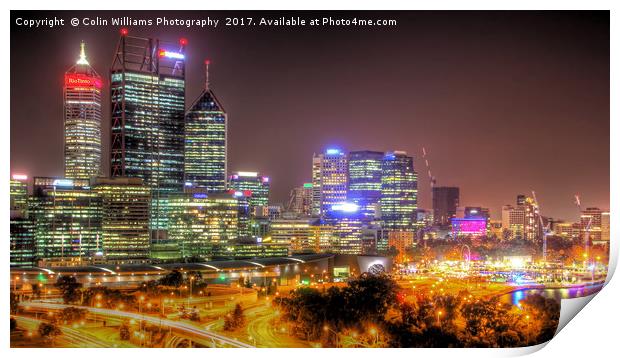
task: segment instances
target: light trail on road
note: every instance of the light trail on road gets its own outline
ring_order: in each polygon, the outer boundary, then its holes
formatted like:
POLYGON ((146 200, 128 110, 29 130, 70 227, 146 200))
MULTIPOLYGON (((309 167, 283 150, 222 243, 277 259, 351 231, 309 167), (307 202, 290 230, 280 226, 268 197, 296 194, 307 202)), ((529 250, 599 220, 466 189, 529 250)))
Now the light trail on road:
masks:
POLYGON ((161 325, 175 329, 185 334, 189 334, 201 339, 214 342, 214 340, 223 344, 238 348, 256 348, 253 346, 234 339, 211 332, 200 329, 190 324, 183 322, 177 322, 162 318, 154 317, 137 313, 112 310, 108 309, 71 305, 34 302, 29 302, 19 304, 25 308, 31 307, 55 310, 61 310, 68 307, 72 307, 85 309, 94 314, 116 317, 122 317, 130 319, 140 320, 151 323, 155 325, 161 325))

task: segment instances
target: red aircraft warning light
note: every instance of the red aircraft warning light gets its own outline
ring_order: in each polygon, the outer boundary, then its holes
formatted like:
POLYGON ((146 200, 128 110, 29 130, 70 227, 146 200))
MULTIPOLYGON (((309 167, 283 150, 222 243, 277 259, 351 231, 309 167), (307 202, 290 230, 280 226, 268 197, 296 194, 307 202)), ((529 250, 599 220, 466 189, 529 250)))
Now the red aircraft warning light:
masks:
POLYGON ((185 46, 188 44, 188 40, 185 38, 181 38, 179 41, 180 45, 185 46))
POLYGON ((123 36, 127 36, 128 34, 128 30, 127 28, 123 28, 120 30, 120 34, 123 36))

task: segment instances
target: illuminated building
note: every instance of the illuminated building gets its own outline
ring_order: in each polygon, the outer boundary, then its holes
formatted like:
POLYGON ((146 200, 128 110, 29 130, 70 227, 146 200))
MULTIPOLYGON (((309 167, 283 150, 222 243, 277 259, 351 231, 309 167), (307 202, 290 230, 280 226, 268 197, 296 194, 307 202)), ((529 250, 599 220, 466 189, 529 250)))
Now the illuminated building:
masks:
POLYGON ((269 203, 270 181, 269 177, 259 175, 257 172, 245 172, 241 171, 239 172, 234 172, 229 178, 228 188, 232 191, 244 192, 249 194, 248 201, 252 215, 262 216, 254 210, 258 207, 267 207, 269 203))
POLYGON ((288 246, 280 244, 270 243, 233 243, 229 244, 218 244, 213 246, 212 251, 212 259, 224 259, 231 260, 248 259, 270 257, 284 257, 288 256, 288 246))
POLYGON ((414 228, 417 223, 416 217, 417 205, 417 175, 414 170, 413 159, 404 152, 397 151, 388 153, 384 156, 382 167, 382 179, 380 207, 382 225, 384 229, 395 230, 409 230, 414 228))
MULTIPOLYGON (((602 233, 603 210, 595 207, 589 207, 581 212, 580 221, 581 230, 580 233, 581 240, 585 240, 586 234, 587 233, 589 240, 593 243, 601 243, 602 233)), ((606 219, 610 216, 607 212, 606 219)))
POLYGON ((19 212, 14 215, 24 216, 28 208, 28 192, 27 181, 28 177, 25 175, 19 174, 15 174, 11 176, 10 185, 10 209, 12 217, 14 214, 13 212, 19 212))
POLYGON ((362 253, 362 215, 357 204, 344 202, 332 205, 331 209, 326 212, 324 222, 334 227, 334 234, 330 252, 338 254, 351 254, 358 255, 362 253))
POLYGON ((185 39, 181 39, 180 44, 165 43, 157 39, 151 39, 129 36, 124 28, 115 53, 110 75, 111 121, 111 177, 135 177, 143 179, 146 186, 151 187, 152 199, 150 211, 151 217, 150 225, 153 233, 152 240, 159 240, 167 227, 167 197, 169 193, 182 191, 184 184, 185 65, 184 56, 185 39))
POLYGON ((11 176, 10 185, 10 267, 28 267, 33 266, 35 254, 34 229, 34 223, 28 209, 27 176, 18 174, 11 176))
POLYGON ((486 236, 487 230, 487 219, 480 217, 471 217, 467 218, 451 218, 452 234, 453 238, 464 237, 478 238, 486 236))
POLYGON ((459 187, 433 187, 432 190, 433 212, 434 225, 445 226, 450 225, 450 220, 456 217, 457 211, 459 204, 459 187))
POLYGON ((490 233, 491 227, 490 213, 488 208, 478 207, 464 207, 464 218, 469 219, 483 219, 486 221, 486 225, 487 231, 485 235, 490 233))
POLYGON ((610 242, 610 213, 608 212, 603 212, 601 215, 601 242, 604 243, 609 244, 610 242))
POLYGON ((511 205, 504 205, 502 209, 502 226, 506 233, 504 237, 514 239, 521 239, 531 241, 535 240, 541 237, 542 234, 540 225, 539 210, 537 205, 534 199, 523 195, 518 195, 516 208, 511 205))
POLYGON ((223 107, 209 86, 208 75, 208 60, 206 64, 207 68, 205 86, 204 90, 190 108, 185 117, 185 184, 208 189, 207 192, 222 192, 226 190, 227 157, 227 115, 223 107))
POLYGON ((193 190, 188 192, 171 195, 169 201, 169 223, 168 236, 171 242, 176 242, 182 257, 210 257, 213 244, 228 244, 239 238, 239 202, 237 198, 227 193, 209 193, 205 191, 193 190))
POLYGON ((274 220, 271 222, 269 235, 271 243, 286 245, 289 249, 290 253, 315 252, 315 245, 312 239, 313 237, 313 223, 316 219, 305 218, 299 219, 289 219, 284 218, 274 220))
POLYGON ((299 215, 306 216, 310 216, 312 213, 312 205, 313 183, 305 183, 301 186, 295 188, 291 191, 288 206, 288 210, 293 212, 299 215))
POLYGON ((554 222, 551 228, 552 232, 553 230, 554 235, 559 236, 566 239, 575 239, 580 237, 581 226, 580 223, 560 222, 554 222))
POLYGON ((323 153, 313 155, 313 169, 312 173, 313 195, 312 199, 313 205, 313 215, 321 215, 330 210, 332 205, 346 201, 347 195, 348 164, 346 153, 338 149, 328 149, 323 153))
POLYGON ((65 178, 86 179, 100 175, 101 167, 101 130, 102 108, 101 100, 102 82, 101 78, 88 62, 85 53, 85 45, 82 41, 80 57, 76 64, 65 73, 64 80, 64 172, 65 178))
MULTIPOLYGON (((539 214, 539 210, 538 206, 533 198, 527 197, 523 201, 522 208, 523 206, 525 214, 524 233, 524 238, 529 241, 533 241, 541 237, 542 232, 541 231, 539 214)), ((517 203, 521 202, 521 196, 519 196, 517 202, 517 203)))
POLYGON ((417 222, 419 227, 431 227, 433 224, 433 214, 432 210, 422 209, 418 209, 416 213, 417 222))
POLYGON ((97 252, 106 262, 118 264, 145 263, 150 257, 149 215, 150 197, 150 189, 144 185, 141 178, 127 178, 117 177, 115 178, 97 178, 92 190, 97 192, 101 198, 102 210, 101 235, 97 252))
POLYGON ((312 247, 313 245, 314 252, 319 253, 324 253, 331 252, 332 248, 332 242, 334 241, 335 233, 335 227, 327 224, 315 221, 311 227, 312 233, 310 240, 312 247))
POLYGON ((102 208, 99 194, 91 190, 87 180, 75 180, 60 178, 35 177, 34 180, 32 212, 35 220, 35 233, 36 255, 42 265, 47 266, 68 266, 83 265, 95 259, 98 243, 101 233, 102 208))
POLYGON ((411 248, 414 244, 414 231, 390 231, 388 234, 388 246, 390 249, 394 248, 397 252, 395 259, 396 263, 402 263, 407 261, 407 249, 411 248))
POLYGON ((357 204, 360 208, 360 212, 366 220, 370 220, 374 218, 378 209, 381 196, 382 160, 383 162, 384 152, 366 151, 349 152, 348 161, 348 187, 347 200, 357 204))
POLYGON ((504 205, 502 208, 502 227, 505 232, 504 238, 509 239, 515 239, 520 240, 524 239, 525 217, 525 208, 521 206, 504 205))

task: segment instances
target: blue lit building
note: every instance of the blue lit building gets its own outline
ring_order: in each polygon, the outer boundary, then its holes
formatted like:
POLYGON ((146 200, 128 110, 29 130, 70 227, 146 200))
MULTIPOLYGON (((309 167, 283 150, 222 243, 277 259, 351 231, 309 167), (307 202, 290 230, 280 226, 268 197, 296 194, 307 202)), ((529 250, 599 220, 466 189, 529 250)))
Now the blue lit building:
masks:
POLYGON ((384 229, 395 230, 410 230, 414 229, 416 225, 417 197, 417 173, 414 171, 413 158, 408 156, 406 152, 398 151, 386 153, 383 159, 382 168, 382 178, 380 208, 382 225, 384 229))
POLYGON ((381 196, 382 160, 383 162, 384 152, 368 151, 355 151, 349 153, 348 160, 348 187, 347 200, 358 205, 365 222, 371 220, 376 216, 381 196))
POLYGON ((313 155, 312 179, 313 189, 313 194, 312 199, 314 215, 323 215, 334 205, 343 202, 347 200, 348 161, 347 156, 342 150, 336 149, 328 149, 323 153, 313 155))
POLYGON ((333 228, 333 236, 330 247, 331 252, 339 254, 350 254, 359 255, 363 253, 362 240, 362 236, 363 216, 358 205, 350 202, 344 202, 332 205, 330 209, 325 212, 323 222, 333 228))

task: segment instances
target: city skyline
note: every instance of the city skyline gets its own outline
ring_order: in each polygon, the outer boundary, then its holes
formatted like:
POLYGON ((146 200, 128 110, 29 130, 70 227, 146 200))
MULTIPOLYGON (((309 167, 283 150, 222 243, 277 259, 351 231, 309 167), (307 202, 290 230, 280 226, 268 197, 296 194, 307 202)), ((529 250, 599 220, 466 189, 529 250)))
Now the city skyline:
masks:
MULTIPOLYGON (((431 208, 430 187, 420 149, 425 146, 438 186, 458 186, 461 190, 461 206, 490 206, 492 217, 498 218, 502 205, 512 203, 517 195, 537 191, 543 215, 574 220, 579 214, 572 202, 574 193, 580 193, 586 206, 609 208, 609 140, 609 117, 608 14, 587 13, 517 14, 477 13, 452 18, 451 13, 385 13, 399 19, 399 30, 362 30, 357 40, 341 49, 334 47, 349 36, 345 30, 330 29, 311 38, 308 31, 296 29, 290 33, 272 28, 259 33, 241 29, 208 32, 203 41, 200 31, 174 28, 128 28, 135 35, 160 37, 170 42, 187 37, 188 69, 186 92, 186 108, 204 87, 204 58, 212 59, 211 85, 229 112, 229 172, 249 170, 260 172, 272 178, 273 203, 286 203, 291 189, 311 180, 311 155, 334 145, 348 152, 358 150, 405 150, 413 157, 419 183, 419 208, 431 208), (413 34, 417 51, 395 47, 404 36, 413 34), (449 51, 462 66, 458 73, 441 73, 450 67, 449 51), (458 52, 465 46, 478 46, 493 53, 465 54, 458 52), (380 52, 392 53, 399 74, 388 66, 380 52), (495 16, 506 21, 487 21, 484 26, 474 24, 477 18, 495 16), (239 45, 236 37, 254 36, 254 40, 239 45), (455 20, 438 35, 435 26, 455 20), (270 46, 259 46, 261 37, 271 38, 270 46), (380 36, 383 42, 367 44, 365 40, 380 36), (517 29, 523 19, 533 28, 517 29), (285 64, 289 69, 284 75, 275 70, 285 64), (373 112, 366 109, 369 100, 377 106, 373 112), (408 92, 412 82, 422 91, 408 92), (432 38, 445 40, 436 49, 432 38), (300 36, 306 44, 293 42, 294 36, 300 36), (429 33, 415 32, 425 25, 429 33), (475 77, 479 83, 466 87, 475 77), (368 127, 375 120, 383 125, 368 127), (513 132, 521 127, 523 137, 513 132), (460 31, 458 26, 464 26, 471 31, 460 31), (404 120, 414 117, 411 125, 404 120), (520 119, 523 123, 506 123, 520 119), (452 44, 446 41, 456 35, 452 44), (413 66, 403 65, 413 60, 413 66)), ((28 39, 41 34, 12 28, 11 68, 22 76, 11 76, 11 171, 36 176, 63 175, 62 122, 62 74, 78 57, 80 40, 85 41, 89 62, 103 76, 102 163, 105 173, 109 173, 109 68, 121 28, 111 26, 105 31, 50 30, 48 44, 28 39), (60 52, 47 57, 50 65, 33 71, 23 71, 45 52, 60 52), (41 106, 20 105, 28 92, 41 99, 41 106), (45 85, 31 87, 32 78, 45 85), (19 56, 27 46, 28 56, 19 56)))

